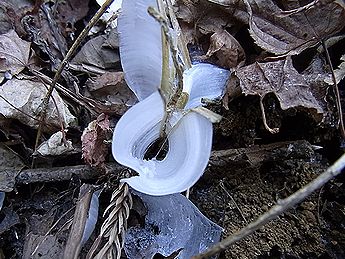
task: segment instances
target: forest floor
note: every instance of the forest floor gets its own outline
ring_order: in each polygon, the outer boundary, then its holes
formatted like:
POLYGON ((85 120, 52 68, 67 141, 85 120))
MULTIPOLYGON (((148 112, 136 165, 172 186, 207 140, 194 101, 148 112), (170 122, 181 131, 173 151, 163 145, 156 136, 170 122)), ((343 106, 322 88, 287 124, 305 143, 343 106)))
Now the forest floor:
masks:
MULTIPOLYGON (((259 217, 280 200, 299 190, 327 169, 344 151, 345 142, 339 126, 337 103, 344 104, 345 97, 344 70, 345 39, 344 34, 345 9, 343 1, 237 1, 180 0, 175 2, 175 11, 194 60, 214 63, 233 72, 224 99, 207 107, 223 116, 222 122, 214 125, 212 154, 205 173, 190 191, 190 199, 204 215, 224 229, 223 238, 233 234, 259 217), (322 42, 326 45, 338 82, 340 101, 336 96, 332 83, 331 70, 322 42), (291 14, 277 15, 277 10, 299 9, 291 14), (298 2, 311 3, 311 8, 302 9, 298 2)), ((39 125, 38 110, 57 69, 76 37, 99 8, 95 0, 42 1, 13 0, 0 2, 0 191, 6 194, 0 213, 0 258, 62 258, 80 188, 84 184, 107 186, 100 197, 99 216, 107 207, 113 190, 128 171, 112 159, 110 148, 111 133, 118 120, 136 100, 126 85, 120 63, 118 35, 115 29, 108 29, 104 20, 98 23, 79 47, 76 54, 62 74, 47 110, 47 119, 39 146, 34 148, 39 125), (88 132, 87 140, 81 136, 91 121, 96 121, 88 132), (62 123, 67 131, 61 133, 62 123)), ((233 245, 220 254, 218 258, 309 258, 336 259, 345 258, 345 176, 341 174, 300 203, 243 240, 233 245)), ((99 233, 102 221, 100 216, 95 231, 81 252, 83 258, 99 233)), ((134 208, 130 212, 128 227, 140 220, 134 208)), ((158 255, 154 258, 167 258, 158 255)))

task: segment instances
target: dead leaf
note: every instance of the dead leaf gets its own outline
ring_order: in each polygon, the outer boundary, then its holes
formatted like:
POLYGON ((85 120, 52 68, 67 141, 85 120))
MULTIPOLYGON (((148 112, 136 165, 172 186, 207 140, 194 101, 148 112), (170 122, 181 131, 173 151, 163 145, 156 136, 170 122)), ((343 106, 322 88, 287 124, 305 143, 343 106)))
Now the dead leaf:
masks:
MULTIPOLYGON (((250 0, 245 0, 250 17, 249 21, 250 29, 250 33, 256 44, 269 52, 279 55, 293 55, 301 53, 304 50, 317 44, 322 40, 340 31, 345 26, 345 12, 344 5, 337 1, 330 2, 325 0, 321 1, 323 5, 321 9, 318 5, 287 16, 282 16, 282 10, 271 0, 264 1, 250 0)), ((286 9, 295 9, 300 7, 299 1, 295 0, 281 2, 286 9)))
POLYGON ((109 47, 108 39, 108 35, 100 35, 90 40, 85 44, 72 61, 72 63, 77 64, 85 64, 94 66, 100 68, 105 69, 114 68, 117 66, 119 66, 120 60, 118 51, 113 49, 109 47))
POLYGON ((23 258, 28 258, 37 259, 42 258, 57 259, 62 257, 64 247, 63 244, 57 235, 48 234, 44 235, 40 235, 30 232, 25 237, 25 241, 23 251, 23 258))
POLYGON ((219 62, 218 64, 223 67, 228 69, 243 65, 245 60, 245 55, 244 51, 242 47, 234 37, 225 30, 221 30, 216 32, 211 36, 210 41, 210 46, 206 54, 207 57, 214 55, 218 58, 219 62))
POLYGON ((8 32, 13 29, 17 29, 16 30, 19 35, 22 35, 23 30, 21 22, 21 19, 27 12, 32 10, 33 4, 30 0, 12 0, 10 1, 0 1, 0 34, 3 34, 8 32))
POLYGON ((92 98, 102 102, 106 104, 116 104, 120 105, 117 114, 122 114, 129 109, 127 107, 134 105, 137 101, 137 99, 131 90, 129 89, 124 80, 124 76, 123 72, 107 72, 102 75, 97 77, 94 79, 89 79, 86 83, 89 91, 92 98))
MULTIPOLYGON (((12 80, 8 80, 0 89, 0 113, 7 118, 16 119, 34 128, 38 128, 39 122, 35 117, 37 117, 36 111, 42 102, 47 92, 47 86, 40 82, 26 79, 21 79, 13 78, 12 80)), ((67 106, 55 90, 54 91, 48 105, 46 120, 47 124, 55 128, 61 128, 59 115, 65 127, 68 127, 76 125, 76 119, 70 112, 67 106), (56 104, 55 107, 54 100, 56 104)))
POLYGON ((12 207, 6 207, 2 210, 2 214, 5 216, 1 219, 0 224, 0 234, 4 233, 4 232, 9 230, 12 227, 20 223, 20 220, 18 214, 14 211, 12 207))
MULTIPOLYGON (((262 98, 269 93, 274 93, 278 99, 283 110, 296 107, 304 107, 310 109, 314 109, 317 113, 322 114, 324 113, 324 102, 323 104, 324 95, 317 98, 313 95, 312 90, 307 78, 303 75, 299 74, 293 66, 291 58, 285 58, 287 59, 272 62, 262 63, 255 63, 241 68, 236 71, 236 75, 239 79, 242 92, 247 95, 257 95, 262 98)), ((314 75, 308 75, 309 77, 314 75)))
MULTIPOLYGON (((345 76, 345 54, 339 59, 342 61, 343 61, 338 67, 338 68, 334 70, 335 77, 336 79, 336 83, 339 84, 339 83, 345 76)), ((327 84, 332 85, 334 84, 333 80, 331 75, 324 80, 327 84)))
POLYGON ((29 60, 30 50, 30 42, 25 41, 20 38, 14 30, 10 30, 8 33, 0 35, 0 72, 10 71, 13 76, 21 72, 27 65, 29 60))
POLYGON ((20 169, 24 167, 24 164, 20 157, 13 151, 5 146, 1 144, 0 147, 0 168, 16 168, 20 169))
POLYGON ((15 188, 16 182, 16 178, 20 171, 20 169, 16 170, 18 171, 11 169, 13 168, 3 168, 1 169, 0 178, 0 191, 5 192, 11 192, 15 188))
POLYGON ((64 137, 62 131, 57 131, 59 132, 54 133, 48 140, 43 142, 37 149, 37 152, 42 156, 50 156, 69 155, 78 152, 74 147, 71 141, 69 140, 64 140, 63 137, 64 137))
POLYGON ((56 18, 61 24, 61 28, 63 28, 66 30, 72 30, 73 32, 74 24, 74 23, 82 19, 88 14, 89 8, 89 0, 69 0, 67 1, 55 1, 57 14, 56 12, 56 18))
POLYGON ((242 1, 232 1, 231 6, 224 7, 210 2, 205 0, 203 1, 195 1, 177 0, 174 6, 177 18, 182 22, 191 26, 184 25, 182 28, 183 33, 191 34, 193 32, 193 37, 186 37, 189 39, 197 39, 200 33, 204 35, 216 32, 223 29, 227 27, 231 27, 235 32, 238 27, 238 23, 235 19, 243 21, 247 20, 247 15, 245 11, 245 7, 242 1), (190 30, 191 27, 194 30, 190 30), (188 31, 184 30, 187 29, 188 31))
POLYGON ((209 2, 218 4, 224 6, 229 7, 234 5, 238 3, 239 2, 241 1, 239 0, 208 0, 209 2))
POLYGON ((5 6, 4 7, 2 3, 0 3, 0 34, 2 34, 6 33, 12 29, 13 29, 13 24, 12 26, 11 20, 7 14, 7 12, 5 6))
POLYGON ((92 166, 102 166, 108 153, 108 149, 105 143, 107 139, 107 134, 110 130, 110 123, 107 115, 100 114, 97 119, 89 123, 88 127, 84 129, 81 139, 82 143, 82 156, 86 162, 92 166))

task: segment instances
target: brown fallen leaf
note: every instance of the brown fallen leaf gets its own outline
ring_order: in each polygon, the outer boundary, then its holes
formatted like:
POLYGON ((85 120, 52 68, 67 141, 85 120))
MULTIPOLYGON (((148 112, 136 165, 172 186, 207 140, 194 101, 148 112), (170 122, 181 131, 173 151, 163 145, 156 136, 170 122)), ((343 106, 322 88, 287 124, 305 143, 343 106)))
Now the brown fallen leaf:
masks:
POLYGON ((102 114, 97 117, 97 119, 90 122, 87 128, 85 128, 81 137, 82 145, 82 156, 86 162, 92 166, 103 166, 105 161, 105 157, 106 157, 108 153, 108 149, 105 143, 107 139, 107 135, 110 131, 110 124, 108 116, 104 114, 102 114))
MULTIPOLYGON (((47 89, 46 85, 40 82, 27 79, 21 79, 13 78, 1 86, 0 91, 0 113, 7 118, 16 119, 34 128, 37 128, 39 124, 39 120, 35 119, 37 110, 39 107, 47 92, 47 89)), ((67 106, 55 90, 54 91, 48 105, 46 121, 51 127, 44 129, 49 131, 55 128, 60 128, 60 117, 65 127, 76 126, 76 119, 70 112, 67 106)))
POLYGON ((74 33, 75 30, 74 25, 76 22, 80 20, 86 16, 89 10, 89 0, 70 0, 68 1, 56 1, 53 3, 57 6, 54 6, 55 10, 57 11, 55 17, 54 17, 57 21, 61 28, 60 30, 64 33, 66 38, 68 33, 74 33))
POLYGON ((20 73, 28 64, 30 53, 30 42, 25 41, 20 38, 14 30, 11 30, 5 34, 0 35, 0 72, 9 72, 13 75, 20 73))
POLYGON ((314 75, 306 74, 308 75, 299 74, 298 72, 293 66, 291 58, 287 57, 286 59, 272 62, 262 63, 255 62, 257 63, 240 68, 235 72, 240 81, 240 88, 245 95, 256 95, 260 96, 261 100, 269 93, 275 94, 279 101, 282 109, 285 110, 291 108, 303 107, 305 108, 315 110, 313 111, 320 115, 315 118, 321 120, 325 111, 324 108, 326 106, 324 102, 325 92, 321 94, 314 94, 314 90, 310 80, 311 76, 315 78, 318 75, 312 74, 314 75))
MULTIPOLYGON (((257 45, 269 52, 279 55, 293 55, 301 53, 304 50, 317 44, 322 40, 340 31, 345 26, 345 14, 344 3, 341 1, 333 1, 325 0, 321 1, 322 8, 318 4, 311 8, 303 9, 299 12, 288 15, 282 15, 283 11, 271 0, 264 1, 250 0, 245 0, 250 18, 249 20, 250 34, 257 45)), ((282 1, 283 7, 288 10, 301 7, 298 0, 282 1)))
POLYGON ((94 79, 90 79, 85 83, 90 93, 92 99, 98 100, 105 104, 118 105, 117 114, 121 115, 128 110, 128 108, 136 103, 137 99, 133 93, 126 84, 124 80, 124 76, 123 72, 107 72, 102 75, 97 77, 94 79))
POLYGON ((13 0, 9 1, 0 1, 0 34, 4 34, 13 29, 15 29, 17 33, 22 37, 25 33, 21 23, 21 19, 29 12, 33 12, 34 5, 33 1, 25 0, 13 0))
POLYGON ((228 69, 237 67, 243 65, 245 60, 245 54, 243 48, 233 36, 225 30, 219 30, 212 35, 210 39, 210 46, 206 54, 207 58, 208 57, 215 55, 219 61, 219 65, 228 69))
MULTIPOLYGON (((344 79, 345 75, 345 54, 343 55, 342 55, 340 59, 342 62, 338 67, 338 68, 334 70, 335 78, 336 78, 336 82, 338 85, 340 81, 344 79)), ((334 84, 331 74, 329 77, 324 80, 327 84, 332 85, 334 84)))
POLYGON ((181 25, 183 33, 188 35, 187 39, 198 39, 202 35, 207 35, 218 31, 223 29, 227 27, 231 27, 235 32, 237 29, 239 24, 234 20, 237 19, 243 21, 247 20, 247 15, 245 11, 245 7, 242 1, 237 0, 231 1, 228 6, 219 5, 205 0, 200 1, 188 0, 177 0, 174 5, 175 9, 176 15, 180 22, 186 23, 182 27, 181 25), (193 36, 189 35, 193 32, 193 36))
POLYGON ((108 38, 113 36, 101 35, 90 40, 85 44, 72 61, 73 64, 85 64, 94 66, 99 68, 104 69, 114 68, 119 65, 120 60, 118 51, 111 48, 109 46, 108 38))

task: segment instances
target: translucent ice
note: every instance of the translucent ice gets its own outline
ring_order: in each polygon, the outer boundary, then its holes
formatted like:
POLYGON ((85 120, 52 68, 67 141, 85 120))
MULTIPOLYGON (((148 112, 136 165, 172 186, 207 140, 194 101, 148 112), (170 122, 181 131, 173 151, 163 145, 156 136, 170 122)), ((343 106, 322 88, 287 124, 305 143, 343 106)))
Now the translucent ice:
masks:
POLYGON ((204 216, 193 203, 184 196, 180 194, 175 194, 163 196, 151 196, 139 192, 133 191, 134 194, 140 197, 147 209, 147 214, 145 218, 145 224, 144 228, 134 227, 128 229, 125 240, 125 252, 129 259, 152 258, 157 253, 167 256, 182 248, 177 258, 182 259, 190 259, 192 256, 204 251, 214 243, 219 241, 221 236, 222 228, 217 225, 204 216))

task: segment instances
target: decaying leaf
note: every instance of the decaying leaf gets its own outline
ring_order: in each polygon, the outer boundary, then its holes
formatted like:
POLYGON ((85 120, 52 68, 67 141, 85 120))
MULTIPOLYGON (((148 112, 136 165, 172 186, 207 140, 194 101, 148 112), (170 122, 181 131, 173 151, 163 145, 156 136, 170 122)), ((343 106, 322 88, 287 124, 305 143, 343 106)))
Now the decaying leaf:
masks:
POLYGON ((41 235, 30 232, 25 237, 25 244, 23 249, 24 253, 23 257, 26 258, 38 259, 43 257, 48 258, 55 259, 62 255, 64 246, 57 236, 50 234, 45 235, 41 235))
MULTIPOLYGON (((38 117, 36 113, 47 92, 47 86, 41 82, 25 79, 21 79, 13 78, 1 86, 0 91, 0 113, 7 118, 16 119, 34 128, 37 128, 39 124, 39 120, 34 118, 38 117)), ((46 122, 49 126, 56 128, 60 128, 60 118, 65 127, 73 126, 76 125, 76 119, 70 112, 67 106, 57 92, 53 91, 52 97, 49 102, 47 111, 46 122)), ((50 128, 45 128, 45 130, 53 130, 50 128)))
POLYGON ((0 1, 0 34, 3 34, 9 32, 10 30, 17 29, 15 30, 19 33, 19 35, 22 30, 21 18, 27 13, 27 12, 32 10, 33 2, 29 0, 13 0, 9 1, 0 1))
POLYGON ((4 145, 0 145, 0 169, 2 173, 0 177, 0 192, 8 192, 12 191, 15 185, 15 179, 17 175, 24 166, 25 166, 23 162, 19 156, 13 151, 8 148, 4 145), (13 169, 17 169, 18 171, 17 173, 13 169))
MULTIPOLYGON (((250 17, 249 21, 250 29, 250 33, 257 45, 269 52, 279 55, 293 55, 301 53, 304 50, 317 44, 322 40, 340 31, 345 26, 345 11, 343 1, 321 1, 322 9, 317 4, 311 8, 289 15, 282 15, 282 10, 271 0, 264 1, 252 0, 245 0, 250 17)), ((283 7, 288 10, 300 7, 299 1, 294 0, 290 1, 282 1, 283 7)))
POLYGON ((243 48, 233 36, 225 30, 221 30, 216 32, 211 36, 210 41, 210 46, 206 54, 207 57, 214 55, 216 56, 219 62, 218 64, 223 67, 228 69, 233 68, 240 66, 244 63, 245 59, 245 54, 243 48))
POLYGON ((24 166, 24 164, 20 157, 13 151, 6 147, 7 146, 0 145, 0 168, 23 168, 24 166))
POLYGON ((107 146, 106 146, 105 142, 107 138, 106 136, 110 129, 110 123, 107 115, 100 114, 97 119, 89 123, 88 127, 84 130, 81 138, 82 144, 82 156, 87 163, 93 166, 97 166, 101 165, 105 162, 105 158, 108 152, 107 146))
POLYGON ((30 42, 25 41, 20 38, 14 30, 11 30, 5 34, 0 35, 0 72, 4 72, 9 71, 13 75, 20 73, 27 65, 29 60, 30 50, 30 42))
POLYGON ((61 29, 65 29, 67 31, 69 30, 73 32, 74 23, 80 20, 86 16, 89 10, 89 0, 70 0, 66 1, 57 1, 53 2, 58 6, 54 7, 57 11, 56 19, 60 22, 61 29))
POLYGON ((230 6, 234 6, 232 5, 239 4, 237 3, 242 1, 240 0, 208 0, 209 2, 218 4, 224 6, 228 7, 230 6))
POLYGON ((37 152, 42 156, 52 156, 65 155, 69 154, 74 153, 77 151, 73 146, 71 141, 69 140, 64 140, 63 137, 63 132, 59 131, 55 133, 46 141, 45 141, 38 147, 37 152))
POLYGON ((313 109, 318 113, 323 114, 324 112, 323 96, 315 97, 312 92, 311 86, 308 79, 303 75, 298 73, 296 69, 293 66, 291 58, 289 58, 272 62, 262 63, 257 63, 241 68, 236 71, 236 75, 240 80, 240 86, 244 94, 249 95, 257 95, 262 98, 269 93, 274 93, 278 99, 283 110, 295 107, 304 107, 309 109, 313 109))
POLYGON ((96 99, 106 104, 120 104, 117 114, 123 114, 128 108, 130 106, 134 105, 137 99, 131 90, 129 89, 124 80, 124 76, 123 72, 107 72, 102 75, 93 79, 95 80, 89 79, 86 83, 89 91, 93 99, 96 99))
POLYGON ((110 47, 108 40, 109 37, 116 38, 118 38, 112 34, 117 34, 113 31, 111 31, 109 36, 105 35, 101 35, 91 39, 85 44, 72 61, 72 63, 77 64, 85 64, 94 66, 99 68, 106 69, 113 68, 119 65, 119 60, 120 62, 118 51, 114 50, 115 44, 118 48, 118 41, 112 42, 113 43, 110 47))
MULTIPOLYGON (((341 61, 343 61, 338 67, 338 68, 334 70, 334 72, 336 80, 337 85, 345 76, 345 54, 341 56, 341 61)), ((331 74, 329 77, 324 80, 327 84, 332 85, 334 84, 331 74)))
POLYGON ((247 15, 245 11, 245 7, 242 1, 237 0, 231 1, 230 5, 226 7, 215 4, 205 0, 197 1, 186 1, 180 0, 175 2, 175 9, 176 15, 179 20, 184 23, 182 27, 183 33, 188 35, 187 39, 197 38, 198 34, 206 35, 212 33, 222 30, 227 27, 231 27, 234 31, 238 24, 236 23, 234 18, 236 18, 243 21, 247 20, 247 15), (193 38, 189 35, 193 33, 193 38))

